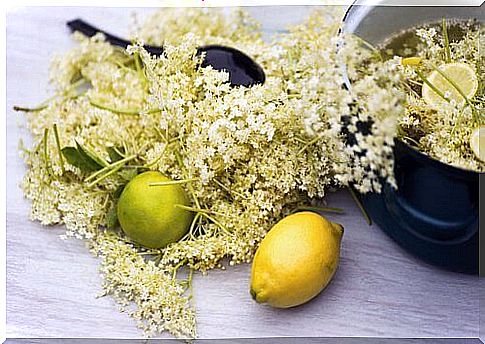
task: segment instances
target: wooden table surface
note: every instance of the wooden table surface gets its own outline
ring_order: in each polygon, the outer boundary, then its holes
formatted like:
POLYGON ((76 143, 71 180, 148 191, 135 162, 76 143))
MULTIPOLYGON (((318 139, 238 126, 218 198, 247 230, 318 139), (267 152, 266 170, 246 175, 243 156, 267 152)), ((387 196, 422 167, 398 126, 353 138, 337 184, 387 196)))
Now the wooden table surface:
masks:
MULTIPOLYGON (((194 281, 199 337, 205 338, 295 336, 302 337, 337 336, 416 337, 477 337, 479 332, 479 281, 477 277, 443 271, 423 263, 404 252, 376 226, 368 226, 346 192, 342 191, 329 196, 330 205, 346 208, 346 215, 330 216, 347 228, 343 239, 341 264, 334 280, 325 292, 309 303, 293 309, 279 310, 258 305, 250 298, 248 288, 250 267, 243 265, 223 271, 212 271, 206 276, 196 275, 194 281)), ((120 34, 125 34, 132 9, 88 8, 25 8, 11 11, 7 17, 7 290, 7 337, 83 337, 138 338, 142 335, 128 315, 120 312, 111 297, 94 298, 100 291, 100 278, 97 272, 98 261, 88 251, 82 241, 72 239, 63 242, 58 236, 64 232, 62 227, 47 228, 28 220, 29 202, 24 199, 18 185, 26 169, 18 155, 18 138, 28 139, 28 132, 19 126, 24 122, 21 114, 12 111, 13 104, 34 105, 47 98, 48 62, 54 53, 66 51, 73 43, 65 26, 66 20, 80 16, 120 34)), ((286 21, 299 21, 307 8, 251 8, 252 12, 265 20, 264 28, 273 30, 286 21)))

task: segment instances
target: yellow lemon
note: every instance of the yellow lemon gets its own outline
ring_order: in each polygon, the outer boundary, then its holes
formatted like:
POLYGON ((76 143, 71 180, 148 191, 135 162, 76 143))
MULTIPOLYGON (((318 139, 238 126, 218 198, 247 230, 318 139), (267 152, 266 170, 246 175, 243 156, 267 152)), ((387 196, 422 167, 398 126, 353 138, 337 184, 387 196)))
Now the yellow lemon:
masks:
POLYGON ((117 213, 120 225, 126 235, 136 242, 148 248, 161 248, 182 238, 187 232, 190 226, 193 216, 191 212, 176 206, 179 205, 190 206, 189 200, 184 189, 179 185, 170 185, 156 186, 150 185, 151 183, 172 181, 169 178, 158 172, 150 171, 141 174, 132 179, 126 186, 121 195, 118 204, 117 213))
POLYGON ((418 57, 408 57, 402 59, 401 64, 404 66, 417 66, 421 64, 422 62, 422 58, 418 57))
POLYGON ((480 126, 482 127, 475 128, 472 133, 470 139, 470 146, 473 152, 476 156, 477 158, 483 162, 485 162, 485 126, 480 126))
MULTIPOLYGON (((468 99, 473 98, 478 89, 478 79, 473 68, 467 64, 463 63, 448 63, 439 67, 439 69, 447 78, 435 70, 428 77, 428 81, 437 89, 445 95, 449 95, 449 100, 455 100, 458 104, 462 104, 466 101, 455 86, 459 88, 468 99)), ((432 89, 428 84, 424 83, 422 89, 422 97, 429 105, 438 108, 446 101, 432 89)))
POLYGON ((292 307, 305 303, 317 295, 328 285, 337 269, 340 253, 340 245, 343 232, 343 226, 333 223, 313 212, 299 212, 283 219, 272 228, 263 240, 255 255, 252 266, 250 294, 259 303, 265 303, 273 307, 284 308, 292 307))

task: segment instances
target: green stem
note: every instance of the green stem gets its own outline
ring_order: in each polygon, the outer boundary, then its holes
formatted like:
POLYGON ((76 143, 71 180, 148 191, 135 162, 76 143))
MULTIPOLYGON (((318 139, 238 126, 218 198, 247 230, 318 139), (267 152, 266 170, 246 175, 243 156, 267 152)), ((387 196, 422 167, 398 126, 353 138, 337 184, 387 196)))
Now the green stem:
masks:
POLYGON ((372 225, 372 221, 370 217, 367 213, 364 207, 358 198, 354 191, 351 187, 348 187, 348 189, 353 199, 357 205, 366 221, 368 225, 372 225))
MULTIPOLYGON (((117 172, 117 171, 123 167, 125 163, 129 161, 134 159, 136 156, 132 156, 128 157, 108 166, 97 172, 96 171, 96 176, 102 173, 97 173, 103 170, 105 171, 108 170, 110 171, 106 173, 98 178, 87 185, 89 187, 91 187, 95 185, 101 181, 117 172)), ((92 176, 90 176, 90 181, 92 176)))
MULTIPOLYGON (((47 108, 48 104, 52 101, 57 98, 57 96, 53 96, 45 100, 39 105, 35 107, 32 108, 19 106, 14 106, 13 109, 14 111, 31 112, 37 112, 47 108)), ((66 89, 64 93, 66 98, 71 98, 79 96, 77 95, 73 96, 69 96, 70 93, 76 88, 86 81, 84 78, 82 78, 73 83, 66 89)))
POLYGON ((205 214, 209 214, 221 216, 225 216, 225 215, 220 213, 214 212, 210 210, 199 208, 198 208, 187 206, 180 204, 175 204, 175 207, 183 209, 188 211, 205 214))
POLYGON ((467 96, 455 81, 448 76, 447 74, 442 71, 435 65, 431 63, 432 68, 436 71, 448 82, 452 85, 455 89, 464 99, 466 104, 471 107, 473 118, 475 122, 479 123, 479 119, 477 115, 477 109, 467 96))
POLYGON ((126 158, 126 153, 122 153, 117 147, 113 147, 113 150, 119 155, 124 158, 125 156, 126 158))
MULTIPOLYGON (((199 201, 191 184, 189 183, 187 186, 188 189, 192 197, 197 208, 201 208, 199 201)), ((184 171, 184 165, 181 157, 179 153, 180 152, 175 151, 174 153, 178 164, 182 171, 184 171)))
POLYGON ((225 232, 226 234, 231 235, 233 234, 228 230, 218 221, 206 213, 200 213, 215 224, 225 232))
POLYGON ((138 255, 156 255, 160 254, 160 251, 146 251, 142 252, 139 252, 138 255))
POLYGON ((175 266, 173 268, 172 280, 175 280, 178 269, 182 267, 186 262, 186 260, 183 260, 181 261, 175 266))
POLYGON ((135 66, 140 79, 144 87, 146 88, 146 78, 141 65, 141 59, 139 53, 140 52, 135 52, 134 56, 135 66))
POLYGON ((189 299, 193 299, 193 277, 194 269, 190 268, 187 282, 188 280, 189 292, 190 292, 189 299))
POLYGON ((451 58, 451 53, 449 41, 447 26, 446 20, 444 17, 442 20, 442 27, 444 43, 445 55, 445 59, 446 63, 450 63, 452 61, 451 58))
POLYGON ((213 178, 213 181, 220 187, 226 191, 231 194, 234 194, 244 199, 248 199, 247 197, 242 194, 230 189, 230 188, 223 184, 223 183, 219 181, 215 178, 213 178))
POLYGON ((58 124, 54 123, 53 128, 56 144, 58 152, 59 158, 62 174, 66 173, 65 172, 64 161, 62 152, 61 147, 59 135, 57 125, 58 124))
POLYGON ((146 111, 139 109, 119 109, 109 106, 91 98, 89 98, 89 101, 91 105, 100 109, 123 115, 130 115, 137 116, 141 114, 141 113, 145 113, 149 114, 158 112, 161 110, 157 109, 151 109, 146 111))
POLYGON ((340 208, 330 207, 322 207, 304 206, 299 206, 292 212, 300 210, 317 211, 332 213, 340 214, 344 214, 344 210, 340 208))
POLYGON ((417 75, 419 76, 422 81, 426 84, 437 94, 444 100, 447 102, 450 102, 450 100, 444 96, 444 94, 430 82, 429 81, 419 70, 416 70, 417 75))
POLYGON ((124 164, 123 165, 127 162, 135 158, 137 156, 133 155, 128 157, 117 161, 113 163, 108 165, 97 171, 92 174, 85 179, 85 182, 88 182, 94 179, 99 175, 103 174, 103 173, 108 171, 115 167, 116 167, 120 164, 124 164))
POLYGON ((309 147, 317 142, 323 137, 321 136, 317 136, 314 138, 309 142, 301 149, 298 151, 298 155, 299 155, 306 151, 309 147))
POLYGON ((46 106, 48 105, 39 105, 39 106, 32 108, 25 107, 19 106, 14 106, 13 109, 14 111, 29 112, 37 112, 42 110, 48 107, 46 106))
POLYGON ((43 140, 44 156, 45 165, 47 172, 49 171, 49 167, 48 148, 48 136, 49 130, 50 129, 46 128, 44 130, 43 140))
POLYGON ((473 108, 471 109, 475 109, 474 105, 472 104, 470 100, 467 96, 455 81, 442 71, 435 65, 431 63, 432 68, 436 71, 448 82, 452 85, 455 89, 464 99, 467 104, 473 108))
POLYGON ((176 180, 160 182, 155 182, 149 183, 149 186, 164 186, 173 185, 184 184, 194 182, 200 180, 197 178, 190 178, 192 179, 176 180))

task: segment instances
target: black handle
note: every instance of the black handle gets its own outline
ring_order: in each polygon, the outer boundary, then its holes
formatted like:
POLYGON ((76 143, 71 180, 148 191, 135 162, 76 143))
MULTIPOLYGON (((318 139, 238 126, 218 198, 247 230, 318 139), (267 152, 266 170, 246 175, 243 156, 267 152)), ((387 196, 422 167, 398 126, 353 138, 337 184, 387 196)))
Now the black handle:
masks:
MULTIPOLYGON (((77 31, 83 34, 88 37, 92 37, 98 33, 102 33, 105 37, 107 42, 113 45, 126 49, 132 42, 118 37, 108 33, 96 27, 95 27, 81 19, 75 19, 67 22, 67 26, 71 29, 72 32, 77 31)), ((163 48, 149 45, 145 45, 144 48, 150 53, 154 55, 159 55, 163 54, 163 48)))

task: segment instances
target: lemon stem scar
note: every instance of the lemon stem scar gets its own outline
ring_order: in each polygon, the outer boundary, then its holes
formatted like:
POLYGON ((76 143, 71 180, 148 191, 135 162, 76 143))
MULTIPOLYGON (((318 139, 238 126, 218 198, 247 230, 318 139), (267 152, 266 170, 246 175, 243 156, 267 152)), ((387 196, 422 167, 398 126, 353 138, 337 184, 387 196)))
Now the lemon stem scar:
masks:
POLYGON ((253 300, 257 302, 258 302, 256 293, 251 287, 250 290, 250 294, 253 300))
POLYGON ((184 184, 194 182, 199 180, 199 178, 190 178, 192 179, 174 180, 170 181, 158 182, 149 183, 149 186, 164 186, 173 185, 184 184))

